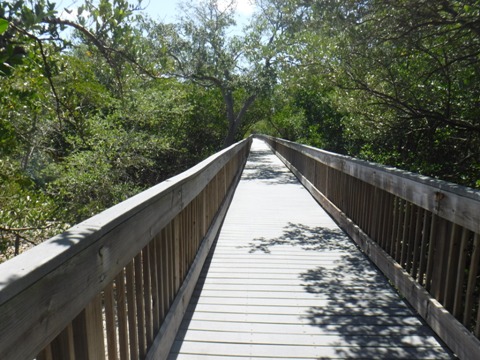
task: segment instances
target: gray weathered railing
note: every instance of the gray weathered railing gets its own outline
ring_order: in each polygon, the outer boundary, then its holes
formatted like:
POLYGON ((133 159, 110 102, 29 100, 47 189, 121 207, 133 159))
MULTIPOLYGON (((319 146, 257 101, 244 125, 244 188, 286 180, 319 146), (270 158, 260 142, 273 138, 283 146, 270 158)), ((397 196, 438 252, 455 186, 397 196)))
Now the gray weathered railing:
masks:
POLYGON ((15 258, 0 265, 0 359, 43 359, 161 359, 166 357, 182 319, 203 263, 220 226, 249 151, 250 140, 245 140, 212 156, 193 168, 91 218, 15 258))
POLYGON ((480 254, 480 192, 453 184, 332 153, 270 137, 262 137, 292 170, 312 194, 348 233, 394 284, 410 303, 455 353, 462 359, 478 359, 480 352, 480 303, 480 280, 479 276, 480 254))

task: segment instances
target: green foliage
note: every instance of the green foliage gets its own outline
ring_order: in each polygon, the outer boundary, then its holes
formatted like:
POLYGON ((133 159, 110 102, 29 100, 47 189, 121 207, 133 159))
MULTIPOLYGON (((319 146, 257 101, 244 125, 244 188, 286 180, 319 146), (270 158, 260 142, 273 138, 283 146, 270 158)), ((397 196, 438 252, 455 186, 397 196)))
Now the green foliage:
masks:
POLYGON ((27 177, 14 160, 9 157, 3 157, 0 161, 0 262, 13 256, 32 245, 36 244, 43 239, 52 236, 65 228, 67 224, 59 219, 60 212, 55 203, 55 200, 44 193, 34 183, 31 178, 27 177))
POLYGON ((104 209, 193 165, 203 158, 249 133, 260 132, 474 186, 480 187, 480 44, 479 1, 467 0, 428 1, 330 0, 311 2, 292 0, 263 0, 258 2, 257 13, 241 36, 228 35, 234 21, 233 7, 221 8, 217 0, 209 0, 190 8, 178 24, 161 24, 138 14, 141 3, 133 5, 125 0, 85 0, 77 9, 77 20, 60 19, 54 4, 47 0, 32 1, 0 1, 0 251, 8 256, 104 209), (65 39, 65 28, 71 28, 72 39, 65 39))
POLYGON ((282 84, 287 87, 303 87, 292 99, 297 106, 304 108, 308 123, 307 127, 312 133, 298 139, 340 152, 344 152, 475 187, 480 176, 477 165, 480 161, 480 115, 479 111, 480 81, 480 64, 478 56, 480 44, 479 2, 470 0, 450 0, 439 2, 406 0, 391 2, 372 0, 331 0, 309 3, 292 0, 269 0, 266 7, 280 14, 285 13, 284 39, 286 43, 282 76, 282 84))

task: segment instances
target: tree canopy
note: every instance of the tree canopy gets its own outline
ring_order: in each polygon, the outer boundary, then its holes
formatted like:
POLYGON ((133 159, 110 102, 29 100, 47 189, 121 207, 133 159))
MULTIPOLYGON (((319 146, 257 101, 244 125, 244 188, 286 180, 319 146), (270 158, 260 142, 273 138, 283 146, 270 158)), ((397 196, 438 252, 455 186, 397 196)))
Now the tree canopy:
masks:
POLYGON ((204 0, 184 5, 183 17, 173 24, 153 19, 143 12, 143 2, 131 3, 125 0, 87 0, 61 11, 52 0, 0 0, 0 251, 6 258, 110 206, 189 167, 210 154, 253 132, 265 133, 467 185, 480 188, 480 2, 476 0, 313 0, 257 0, 254 15, 240 32, 235 26, 235 1, 204 0))

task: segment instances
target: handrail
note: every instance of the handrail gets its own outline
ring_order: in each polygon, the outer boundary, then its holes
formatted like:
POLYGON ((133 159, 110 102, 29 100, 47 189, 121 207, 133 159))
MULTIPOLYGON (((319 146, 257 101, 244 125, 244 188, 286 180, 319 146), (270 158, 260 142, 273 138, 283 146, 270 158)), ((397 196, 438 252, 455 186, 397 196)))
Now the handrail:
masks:
POLYGON ((172 343, 201 268, 219 228, 248 155, 251 139, 246 139, 210 157, 191 169, 143 192, 73 227, 67 231, 0 265, 0 354, 2 359, 73 359, 162 358, 172 343))
POLYGON ((480 280, 479 276, 480 256, 480 191, 435 179, 325 151, 284 140, 260 135, 294 173, 318 201, 394 284, 431 327, 461 359, 476 359, 480 353, 480 280))

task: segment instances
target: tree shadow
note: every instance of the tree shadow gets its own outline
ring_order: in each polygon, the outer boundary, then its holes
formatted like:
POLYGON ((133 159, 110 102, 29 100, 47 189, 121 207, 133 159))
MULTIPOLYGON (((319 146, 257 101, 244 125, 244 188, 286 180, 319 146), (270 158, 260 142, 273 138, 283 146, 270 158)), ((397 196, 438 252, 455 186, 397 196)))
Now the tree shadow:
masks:
POLYGON ((275 161, 277 158, 270 150, 255 150, 250 153, 242 175, 242 181, 261 181, 264 183, 272 185, 291 184, 298 184, 300 185, 296 177, 282 164, 275 161))
POLYGON ((391 358, 454 358, 448 349, 438 340, 433 332, 392 287, 374 264, 362 253, 345 233, 337 228, 311 227, 306 225, 289 223, 284 229, 282 235, 273 239, 256 238, 249 245, 251 254, 258 251, 268 254, 272 253, 272 247, 288 245, 301 248, 306 251, 318 254, 318 265, 298 274, 305 292, 322 299, 322 306, 310 306, 300 318, 330 334, 326 336, 327 346, 334 349, 335 358, 362 358, 366 359, 391 358))
POLYGON ((301 224, 295 224, 290 222, 284 227, 282 235, 276 238, 268 239, 261 237, 253 239, 251 243, 246 247, 250 247, 250 254, 259 251, 266 253, 271 253, 270 247, 282 245, 299 246, 303 249, 309 251, 316 251, 320 252, 329 251, 348 251, 356 249, 355 245, 345 233, 340 228, 312 227, 301 224))

